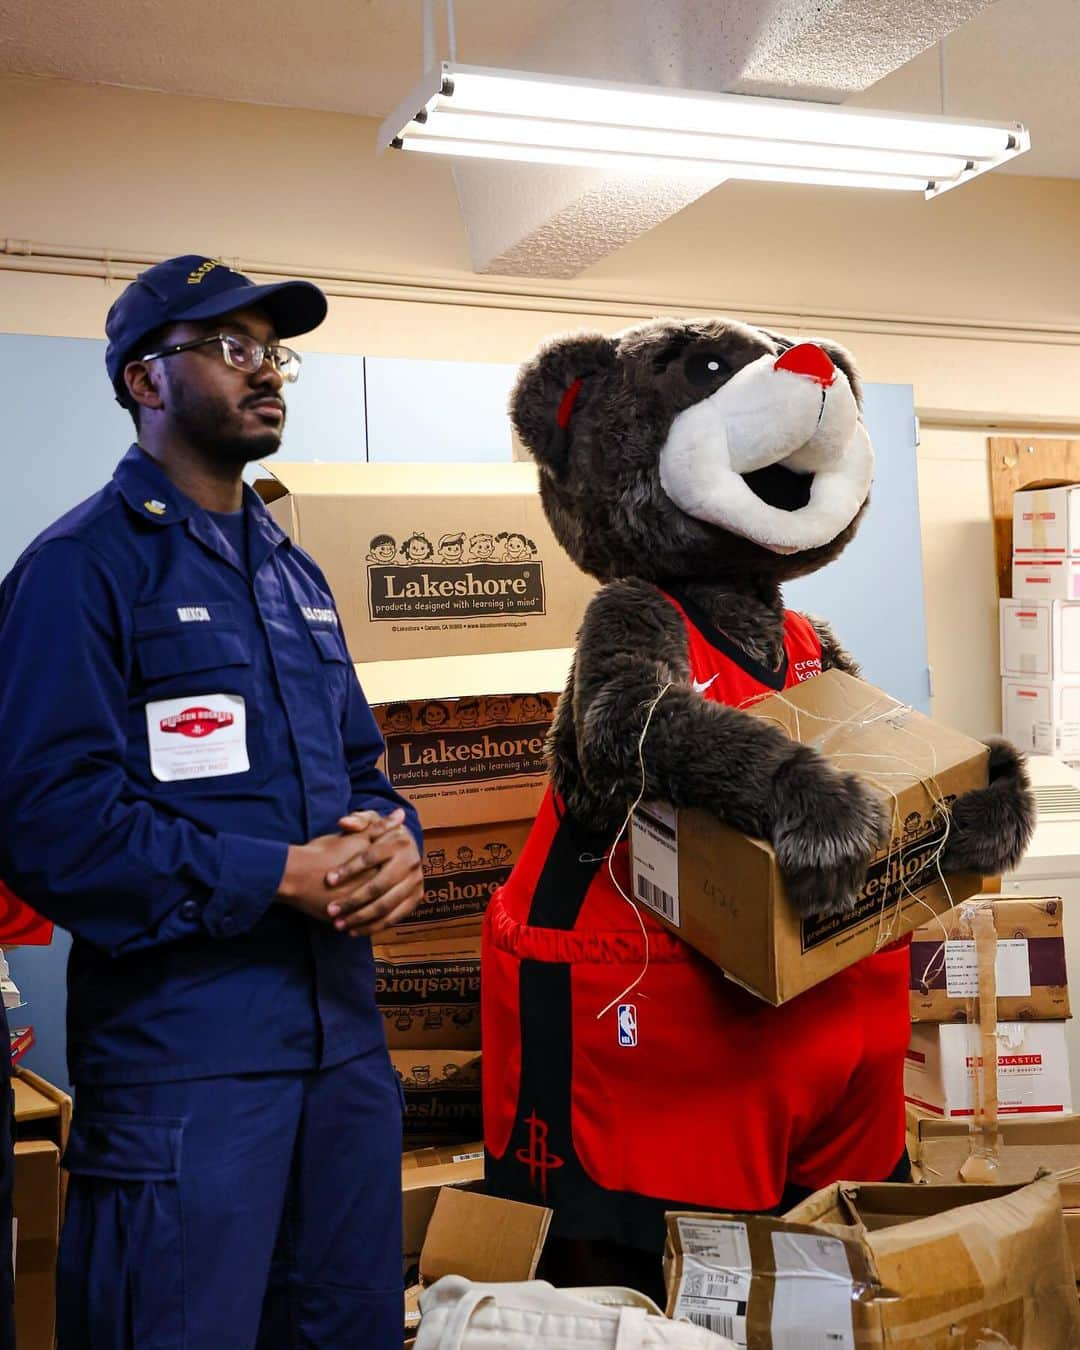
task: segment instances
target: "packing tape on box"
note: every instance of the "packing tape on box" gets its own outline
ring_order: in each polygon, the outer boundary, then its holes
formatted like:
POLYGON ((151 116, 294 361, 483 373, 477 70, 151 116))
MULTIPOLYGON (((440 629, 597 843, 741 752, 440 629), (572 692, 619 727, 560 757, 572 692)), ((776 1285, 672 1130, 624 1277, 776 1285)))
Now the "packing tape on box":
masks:
POLYGON ((979 1045, 973 1058, 973 1089, 974 1111, 969 1132, 969 1154, 959 1172, 961 1180, 968 1183, 991 1183, 997 1180, 999 1171, 997 1006, 996 962, 997 935, 992 900, 962 906, 960 923, 964 926, 970 925, 975 944, 978 994, 968 1000, 968 1035, 977 1034, 979 1045))

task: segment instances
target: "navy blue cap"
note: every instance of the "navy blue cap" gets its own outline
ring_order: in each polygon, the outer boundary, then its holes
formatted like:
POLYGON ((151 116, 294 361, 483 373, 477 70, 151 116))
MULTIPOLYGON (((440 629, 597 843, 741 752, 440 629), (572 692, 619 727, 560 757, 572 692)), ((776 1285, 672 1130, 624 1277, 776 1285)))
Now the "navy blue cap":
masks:
POLYGON ((200 255, 183 255, 150 267, 129 284, 109 309, 105 327, 107 339, 106 366, 109 378, 118 393, 122 390, 122 372, 127 361, 138 357, 135 349, 142 338, 163 325, 179 321, 217 318, 256 305, 267 314, 279 339, 296 336, 316 328, 327 315, 327 299, 315 284, 295 279, 260 286, 220 261, 200 255))

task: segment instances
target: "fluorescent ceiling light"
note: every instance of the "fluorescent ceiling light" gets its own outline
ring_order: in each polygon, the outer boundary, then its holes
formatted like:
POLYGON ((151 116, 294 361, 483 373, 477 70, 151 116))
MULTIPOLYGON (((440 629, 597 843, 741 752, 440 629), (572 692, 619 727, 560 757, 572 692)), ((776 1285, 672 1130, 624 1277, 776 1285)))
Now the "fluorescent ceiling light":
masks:
POLYGON ((747 96, 632 86, 443 63, 433 70, 380 129, 379 146, 456 157, 487 158, 672 176, 699 176, 716 183, 732 178, 913 190, 932 197, 1028 150, 1030 138, 1023 125, 970 122, 747 96))

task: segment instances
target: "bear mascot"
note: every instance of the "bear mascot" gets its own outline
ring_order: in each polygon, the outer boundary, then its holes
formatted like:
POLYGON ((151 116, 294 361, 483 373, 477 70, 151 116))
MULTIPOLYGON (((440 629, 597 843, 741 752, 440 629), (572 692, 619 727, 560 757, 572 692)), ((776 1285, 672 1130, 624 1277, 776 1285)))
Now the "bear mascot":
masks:
MULTIPOLYGON (((649 321, 613 337, 588 332, 555 339, 523 367, 511 398, 512 423, 539 466, 542 503, 557 539, 580 567, 603 583, 586 612, 549 741, 550 785, 524 851, 486 913, 483 954, 484 1121, 489 1187, 495 1194, 550 1206, 555 1212, 545 1274, 556 1283, 620 1282, 658 1293, 666 1208, 775 1211, 838 1179, 908 1179, 901 1070, 909 1035, 909 943, 893 943, 778 1008, 761 1002, 629 902, 628 809, 640 799, 698 808, 773 846, 790 900, 805 917, 850 909, 890 825, 884 800, 873 788, 744 708, 748 703, 834 667, 857 675, 858 668, 824 623, 784 609, 781 585, 828 564, 852 538, 869 499, 873 462, 856 371, 848 352, 828 342, 794 342, 735 321, 711 319, 649 321), (647 956, 649 969, 631 1004, 613 1005, 640 973, 647 956)), ((1021 756, 1000 741, 990 746, 989 785, 953 802, 942 867, 991 875, 1015 865, 1028 841, 1035 812, 1021 756)))

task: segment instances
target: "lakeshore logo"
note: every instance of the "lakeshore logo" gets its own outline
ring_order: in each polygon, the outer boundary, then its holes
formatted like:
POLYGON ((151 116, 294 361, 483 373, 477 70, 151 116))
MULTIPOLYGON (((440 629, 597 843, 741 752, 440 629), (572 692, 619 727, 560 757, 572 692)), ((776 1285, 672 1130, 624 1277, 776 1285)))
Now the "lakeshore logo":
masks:
POLYGON ((535 542, 521 533, 477 534, 469 536, 463 531, 429 537, 417 530, 399 546, 391 535, 373 537, 367 558, 368 610, 371 621, 443 620, 544 614, 546 600, 543 568, 535 542))
POLYGON ((898 851, 891 850, 872 863, 853 908, 841 914, 804 919, 801 924, 801 948, 804 953, 836 939, 839 935, 859 927, 882 912, 883 908, 912 893, 917 893, 929 886, 937 879, 936 857, 945 837, 945 822, 941 821, 924 828, 915 841, 902 845, 898 851))
POLYGON ((550 720, 527 723, 512 723, 465 730, 451 730, 434 734, 386 734, 386 772, 392 783, 399 789, 488 781, 492 779, 542 774, 546 772, 544 748, 550 720))

